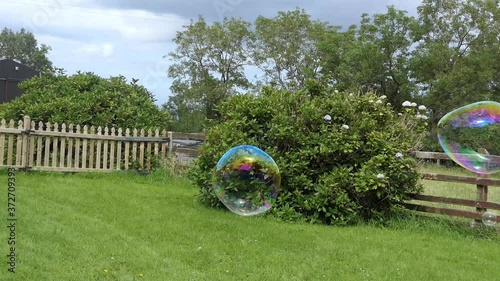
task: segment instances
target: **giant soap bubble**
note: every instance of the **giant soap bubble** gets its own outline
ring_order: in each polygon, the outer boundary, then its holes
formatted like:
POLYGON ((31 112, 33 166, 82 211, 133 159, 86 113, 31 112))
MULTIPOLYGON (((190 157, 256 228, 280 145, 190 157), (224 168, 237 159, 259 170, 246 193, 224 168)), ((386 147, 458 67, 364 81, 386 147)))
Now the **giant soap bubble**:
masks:
POLYGON ((481 101, 457 109, 445 115, 438 123, 437 129, 439 141, 446 154, 458 164, 470 171, 481 174, 491 174, 500 171, 500 133, 500 103, 489 101, 481 101), (484 147, 485 151, 481 151, 484 147))
POLYGON ((484 225, 489 226, 495 226, 497 221, 497 215, 494 213, 489 212, 485 212, 482 216, 482 221, 484 225))
POLYGON ((250 216, 262 213, 270 209, 276 200, 280 185, 281 179, 278 167, 275 162, 267 153, 256 147, 248 145, 241 145, 228 150, 220 159, 217 164, 213 177, 213 183, 215 192, 218 197, 228 209, 237 214, 244 216, 250 216))

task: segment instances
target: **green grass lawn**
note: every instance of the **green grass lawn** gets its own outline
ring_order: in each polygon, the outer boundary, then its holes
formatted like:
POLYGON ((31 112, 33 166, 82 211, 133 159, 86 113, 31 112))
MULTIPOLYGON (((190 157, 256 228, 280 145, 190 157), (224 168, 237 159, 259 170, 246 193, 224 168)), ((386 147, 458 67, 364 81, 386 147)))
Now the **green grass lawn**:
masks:
MULTIPOLYGON (((500 240, 497 234, 491 231, 471 229, 442 220, 406 217, 392 221, 388 227, 366 225, 350 227, 337 227, 279 222, 269 217, 242 217, 223 210, 208 209, 195 201, 197 189, 185 179, 173 179, 159 175, 142 176, 123 173, 101 174, 17 173, 16 212, 17 218, 16 249, 17 261, 15 274, 7 272, 7 258, 8 250, 6 228, 0 232, 0 280, 255 280, 500 280, 500 240)), ((5 188, 0 202, 1 210, 7 209, 7 174, 2 170, 0 180, 5 188)), ((7 226, 7 216, 3 210, 0 219, 7 226)))

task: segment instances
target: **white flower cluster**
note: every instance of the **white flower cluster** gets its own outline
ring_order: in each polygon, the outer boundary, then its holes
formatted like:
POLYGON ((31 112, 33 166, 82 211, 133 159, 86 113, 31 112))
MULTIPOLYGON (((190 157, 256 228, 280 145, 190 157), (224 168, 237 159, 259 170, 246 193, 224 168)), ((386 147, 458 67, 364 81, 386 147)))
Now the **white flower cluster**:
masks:
POLYGON ((403 102, 402 106, 405 107, 416 107, 417 105, 417 104, 413 102, 413 103, 408 101, 404 101, 406 102, 403 102))
POLYGON ((417 114, 416 117, 418 119, 426 120, 429 118, 425 115, 421 114, 417 114))
MULTIPOLYGON (((403 108, 404 107, 417 107, 417 104, 413 102, 406 101, 402 103, 403 108)), ((422 114, 419 112, 417 112, 416 117, 418 119, 427 120, 428 118, 426 115, 422 114)), ((418 110, 421 111, 426 111, 427 109, 424 105, 420 105, 419 107, 418 105, 418 110)), ((402 114, 397 114, 400 115, 402 114)))
MULTIPOLYGON (((413 102, 406 101, 402 103, 402 106, 405 107, 417 107, 417 104, 414 102, 413 102)), ((420 105, 419 107, 418 105, 418 110, 425 111, 427 109, 424 105, 420 105)))
MULTIPOLYGON (((384 101, 387 97, 384 95, 380 96, 379 99, 374 103, 379 105, 383 103, 383 99, 384 101)), ((370 100, 368 101, 371 103, 374 101, 370 100)))

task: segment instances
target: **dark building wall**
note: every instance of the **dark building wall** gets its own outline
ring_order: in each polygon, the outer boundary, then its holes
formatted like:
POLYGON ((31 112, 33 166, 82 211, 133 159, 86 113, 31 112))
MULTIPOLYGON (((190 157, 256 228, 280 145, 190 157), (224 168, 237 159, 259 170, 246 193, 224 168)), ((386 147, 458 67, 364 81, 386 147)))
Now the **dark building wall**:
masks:
POLYGON ((31 78, 35 76, 39 75, 39 72, 29 67, 10 59, 0 59, 0 103, 7 102, 12 100, 22 95, 22 91, 18 88, 18 84, 23 81, 31 78))
POLYGON ((21 81, 16 81, 3 79, 3 81, 0 77, 0 101, 3 102, 7 102, 12 100, 22 95, 22 91, 18 88, 18 86, 21 81))

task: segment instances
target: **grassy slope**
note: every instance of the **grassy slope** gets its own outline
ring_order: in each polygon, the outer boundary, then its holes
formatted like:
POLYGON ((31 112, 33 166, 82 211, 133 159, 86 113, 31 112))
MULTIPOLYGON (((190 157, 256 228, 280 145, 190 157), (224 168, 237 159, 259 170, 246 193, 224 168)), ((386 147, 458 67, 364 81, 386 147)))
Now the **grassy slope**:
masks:
MULTIPOLYGON (((285 223, 262 217, 241 217, 225 211, 208 209, 195 202, 196 189, 183 179, 170 179, 159 176, 136 176, 122 173, 105 175, 87 174, 70 175, 39 173, 24 174, 17 173, 18 257, 17 274, 8 274, 6 263, 1 262, 0 280, 427 280, 498 280, 498 261, 500 257, 500 240, 494 234, 484 237, 471 230, 464 231, 443 223, 421 220, 395 221, 391 227, 358 226, 345 228, 285 223)), ((5 232, 0 232, 0 255, 5 261, 8 251, 5 232)), ((2 192, 0 207, 6 206, 6 192, 2 192)), ((0 181, 7 182, 7 175, 2 171, 0 181)), ((1 220, 5 223, 6 215, 1 211, 1 220)))

